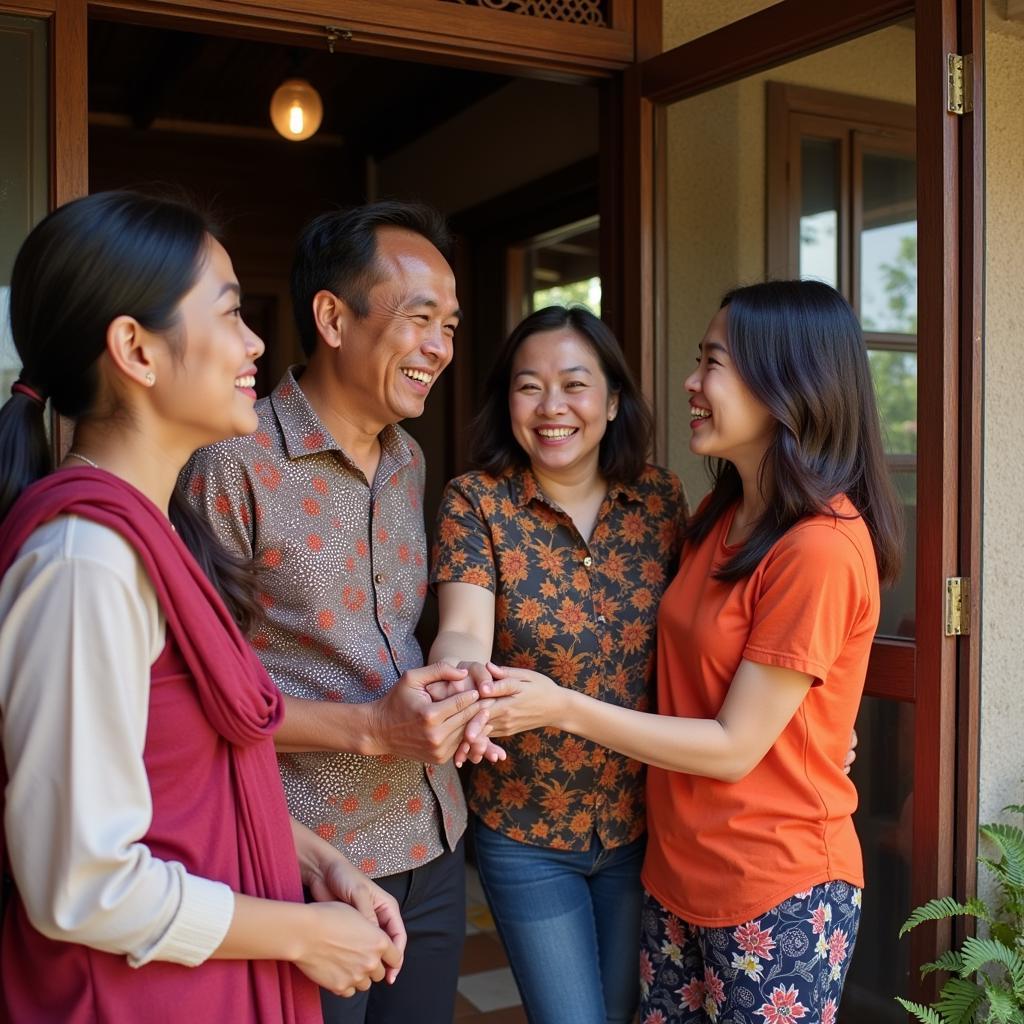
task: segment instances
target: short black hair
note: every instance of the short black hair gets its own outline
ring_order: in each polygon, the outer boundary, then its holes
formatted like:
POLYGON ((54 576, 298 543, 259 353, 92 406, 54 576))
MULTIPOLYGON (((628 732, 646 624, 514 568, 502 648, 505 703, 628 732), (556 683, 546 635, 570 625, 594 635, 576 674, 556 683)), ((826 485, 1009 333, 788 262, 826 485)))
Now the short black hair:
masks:
POLYGON ((473 423, 470 458, 475 467, 498 477, 513 467, 524 468, 529 465, 528 457, 514 437, 509 410, 509 394, 513 361, 519 348, 533 334, 565 328, 573 330, 589 345, 597 357, 608 384, 609 392, 618 396, 618 409, 615 419, 610 422, 600 444, 599 468, 609 483, 633 484, 637 481, 645 469, 652 436, 651 414, 614 334, 603 321, 583 306, 566 307, 555 305, 535 311, 514 328, 499 353, 486 385, 483 405, 473 423))
POLYGON ((328 290, 339 296, 360 319, 369 313, 368 292, 381 279, 377 262, 377 229, 384 227, 396 227, 419 234, 432 244, 447 260, 451 247, 451 235, 444 218, 437 210, 423 203, 390 200, 371 203, 348 209, 329 212, 319 216, 304 229, 298 241, 291 271, 291 291, 294 315, 303 351, 308 358, 315 351, 318 334, 312 311, 312 299, 319 291, 328 290))

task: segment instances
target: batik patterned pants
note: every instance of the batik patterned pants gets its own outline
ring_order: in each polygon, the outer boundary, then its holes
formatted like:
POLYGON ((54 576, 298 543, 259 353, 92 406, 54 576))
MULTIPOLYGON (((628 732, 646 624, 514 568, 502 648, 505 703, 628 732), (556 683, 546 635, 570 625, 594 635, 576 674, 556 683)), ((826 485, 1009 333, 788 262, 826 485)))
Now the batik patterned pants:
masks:
POLYGON ((736 927, 710 928, 689 925, 645 892, 640 957, 641 994, 640 1024, 748 1024, 836 1024, 841 996, 860 921, 861 890, 843 881, 831 881, 795 895, 759 917, 736 927))

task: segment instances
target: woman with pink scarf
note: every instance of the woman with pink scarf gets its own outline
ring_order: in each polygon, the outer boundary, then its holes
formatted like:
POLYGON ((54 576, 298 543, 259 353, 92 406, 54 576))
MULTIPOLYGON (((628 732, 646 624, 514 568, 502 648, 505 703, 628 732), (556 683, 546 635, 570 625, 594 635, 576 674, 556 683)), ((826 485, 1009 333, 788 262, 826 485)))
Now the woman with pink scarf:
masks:
POLYGON ((31 232, 18 255, 11 282, 11 327, 23 370, 0 414, 0 704, 4 766, 4 869, 10 875, 0 948, 0 1019, 15 1022, 319 1022, 318 983, 345 995, 398 972, 405 938, 395 902, 348 864, 332 847, 288 818, 271 739, 283 713, 281 698, 242 635, 256 614, 252 568, 221 553, 174 490, 179 470, 196 447, 255 429, 255 363, 264 345, 240 319, 239 288, 229 257, 200 216, 181 203, 116 192, 93 195, 57 209, 31 232), (52 473, 44 420, 47 399, 58 413, 78 420, 72 448, 52 473), (315 900, 303 903, 303 882, 315 900))

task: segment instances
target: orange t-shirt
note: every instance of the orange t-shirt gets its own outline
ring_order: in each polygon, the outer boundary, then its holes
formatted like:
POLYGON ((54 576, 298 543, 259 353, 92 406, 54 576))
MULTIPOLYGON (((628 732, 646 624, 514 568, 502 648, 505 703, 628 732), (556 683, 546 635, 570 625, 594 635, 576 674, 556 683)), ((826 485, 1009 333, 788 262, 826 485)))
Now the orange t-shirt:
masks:
MULTIPOLYGON (((736 784, 650 767, 647 784, 649 842, 643 873, 644 886, 662 904, 688 922, 708 927, 732 926, 752 920, 791 896, 831 879, 863 886, 862 855, 851 817, 857 805, 856 789, 842 768, 862 693, 871 645, 879 617, 879 583, 873 548, 864 520, 818 516, 801 521, 776 542, 749 577, 733 583, 713 579, 712 572, 736 551, 725 544, 734 510, 722 516, 698 548, 686 547, 678 574, 663 596, 658 617, 657 707, 660 714, 705 719, 717 716, 742 659, 792 669, 814 676, 814 683, 794 716, 762 761, 736 784)), ((858 515, 847 497, 841 495, 832 504, 841 517, 858 515)))

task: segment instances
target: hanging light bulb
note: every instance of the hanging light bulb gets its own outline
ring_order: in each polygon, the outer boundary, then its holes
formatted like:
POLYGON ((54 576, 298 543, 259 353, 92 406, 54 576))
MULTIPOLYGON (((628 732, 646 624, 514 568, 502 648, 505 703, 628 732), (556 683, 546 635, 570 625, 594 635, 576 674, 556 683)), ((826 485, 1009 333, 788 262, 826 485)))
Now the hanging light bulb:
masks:
POLYGON ((322 121, 323 107, 320 96, 310 83, 302 79, 288 79, 278 87, 271 98, 270 109, 270 117, 275 128, 284 138, 294 141, 300 141, 311 137, 318 129, 322 121))

